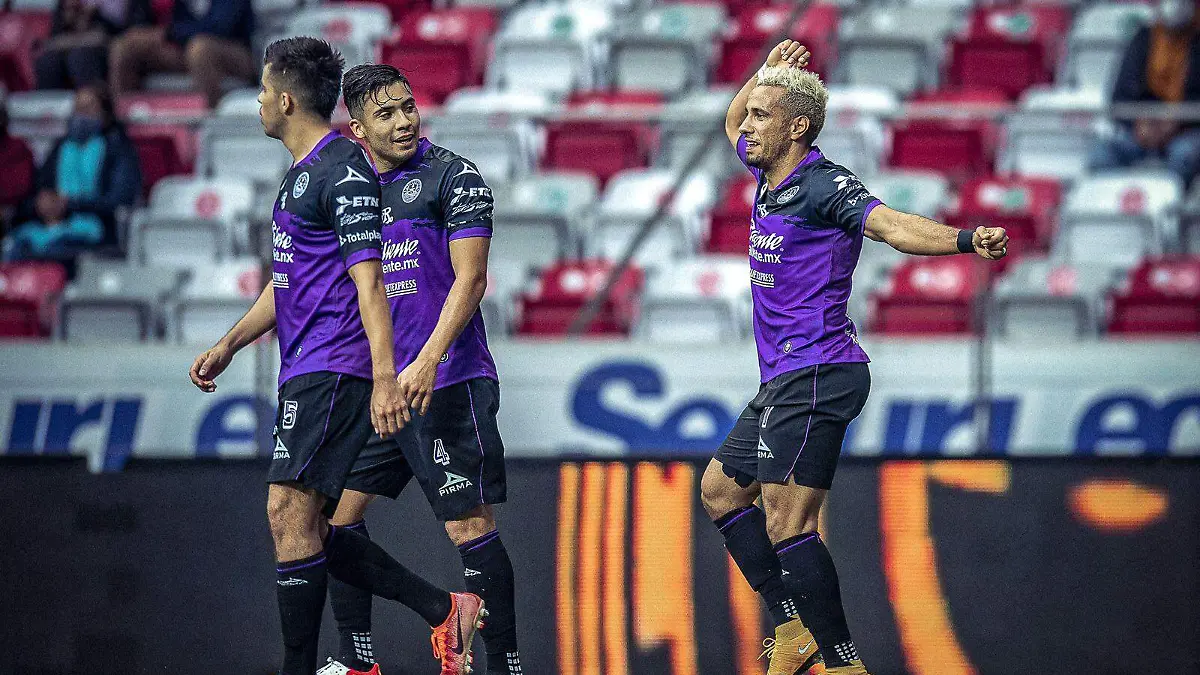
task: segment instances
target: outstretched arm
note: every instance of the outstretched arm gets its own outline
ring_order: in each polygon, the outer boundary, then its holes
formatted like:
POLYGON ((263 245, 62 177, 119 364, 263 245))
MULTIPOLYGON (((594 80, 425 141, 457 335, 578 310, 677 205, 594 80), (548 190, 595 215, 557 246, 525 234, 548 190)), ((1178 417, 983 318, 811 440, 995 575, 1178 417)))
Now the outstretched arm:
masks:
POLYGON ((948 255, 973 251, 985 259, 996 260, 1006 256, 1008 237, 1003 228, 978 227, 974 232, 953 228, 917 215, 900 212, 881 204, 869 212, 865 222, 864 235, 874 240, 886 243, 902 253, 917 255, 948 255))
MULTIPOLYGON (((751 92, 757 84, 757 71, 747 82, 736 95, 728 108, 725 123, 726 134, 731 144, 736 147, 740 136, 739 129, 747 114, 746 106, 751 92)), ((766 67, 773 67, 785 63, 795 67, 803 68, 807 66, 809 58, 809 52, 802 44, 789 39, 781 42, 771 51, 765 63, 766 67)))

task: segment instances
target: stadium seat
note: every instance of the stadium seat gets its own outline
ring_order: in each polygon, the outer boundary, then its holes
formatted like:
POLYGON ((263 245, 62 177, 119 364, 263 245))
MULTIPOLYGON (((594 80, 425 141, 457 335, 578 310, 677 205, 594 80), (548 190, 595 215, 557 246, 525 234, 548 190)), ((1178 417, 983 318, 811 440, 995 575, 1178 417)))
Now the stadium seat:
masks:
POLYGON ((29 337, 46 337, 51 335, 55 316, 57 312, 56 303, 66 284, 66 272, 62 264, 51 262, 19 262, 0 264, 0 338, 29 337))
POLYGON ((73 111, 74 105, 74 92, 62 90, 39 90, 41 91, 15 92, 7 96, 6 107, 9 117, 9 133, 26 141, 34 155, 35 161, 39 166, 48 155, 55 142, 66 133, 67 122, 73 111))
POLYGON ((260 105, 257 98, 259 93, 257 88, 244 87, 232 90, 224 94, 212 114, 218 117, 225 117, 242 118, 260 120, 260 105))
MULTIPOLYGON (((751 5, 739 10, 730 30, 721 42, 721 56, 715 72, 715 79, 720 82, 743 84, 750 74, 761 65, 764 44, 780 32, 792 11, 792 6, 776 5, 769 6, 751 5)), ((839 21, 839 8, 834 4, 816 3, 808 6, 787 31, 788 36, 806 45, 812 53, 808 69, 828 80, 837 59, 837 29, 839 21)))
POLYGON ((68 286, 60 304, 58 328, 60 337, 71 343, 135 342, 158 337, 161 319, 160 310, 186 279, 186 273, 181 270, 126 265, 125 261, 103 260, 85 255, 79 261, 76 279, 68 286))
POLYGON ((871 193, 891 208, 937 220, 949 202, 950 190, 949 183, 942 175, 927 171, 886 171, 874 175, 865 180, 865 185, 871 193))
POLYGON ((195 138, 190 126, 171 124, 135 124, 127 126, 127 132, 138 153, 143 185, 143 196, 148 196, 153 186, 165 177, 192 173, 195 154, 195 138))
POLYGON ((38 44, 50 35, 53 19, 54 3, 50 3, 49 9, 42 11, 19 10, 6 7, 4 13, 0 15, 0 83, 7 92, 17 92, 30 90, 35 86, 34 59, 38 44))
POLYGON ((723 135, 714 134, 714 121, 722 119, 737 91, 727 87, 709 89, 699 89, 680 96, 666 106, 659 123, 659 149, 652 161, 655 166, 673 168, 696 166, 715 176, 726 176, 742 167, 736 155, 723 135), (709 150, 696 161, 692 158, 706 142, 709 150))
POLYGON ((577 257, 579 252, 576 225, 597 199, 598 181, 590 174, 545 172, 525 177, 516 181, 502 194, 497 193, 494 221, 500 236, 493 238, 490 256, 540 268, 560 259, 577 257))
POLYGON ((432 142, 456 152, 474 162, 488 183, 505 183, 525 175, 531 171, 535 157, 536 131, 531 121, 519 117, 500 114, 491 115, 445 110, 442 114, 429 117, 422 125, 423 132, 432 142))
POLYGON ((624 254, 644 225, 664 201, 670 200, 664 214, 635 252, 635 260, 644 267, 670 265, 678 259, 692 257, 697 250, 704 217, 711 205, 714 189, 710 178, 703 174, 691 174, 673 196, 670 191, 678 177, 668 170, 635 170, 622 171, 608 184, 596 209, 584 241, 585 251, 588 255, 616 260, 624 254))
MULTIPOLYGON (((543 272, 535 288, 521 296, 521 318, 518 333, 529 336, 563 336, 590 299, 601 290, 614 265, 606 260, 584 260, 576 262, 563 262, 549 268, 543 272)), ((638 300, 644 277, 640 269, 630 266, 623 271, 595 318, 586 328, 586 333, 592 335, 628 335, 637 314, 638 300)))
POLYGON ((1054 179, 1011 176, 988 176, 971 180, 961 188, 957 209, 947 216, 946 222, 953 227, 972 230, 979 226, 1004 227, 1010 238, 1009 251, 1010 255, 1047 251, 1053 240, 1057 224, 1057 214, 1062 195, 1062 186, 1054 179))
POLYGON ((1125 3, 1105 3, 1090 5, 1083 8, 1076 17, 1069 34, 1067 52, 1062 71, 1056 80, 1059 84, 1079 88, 1099 90, 1107 94, 1110 90, 1126 45, 1139 27, 1153 19, 1154 9, 1152 5, 1133 2, 1125 3))
POLYGON ((1046 87, 1034 87, 1023 94, 1018 112, 1008 117, 1004 136, 1005 140, 998 159, 998 166, 1001 171, 1034 176, 1048 176, 1063 180, 1071 180, 1086 174, 1091 153, 1097 140, 1097 133, 1103 124, 1101 118, 1107 102, 1103 93, 1094 89, 1061 89, 1046 87))
POLYGON ((1200 255, 1200 183, 1197 183, 1180 210, 1180 229, 1179 248, 1184 252, 1195 255, 1200 255))
POLYGON ((651 90, 673 95, 704 84, 707 78, 707 67, 713 52, 713 40, 725 25, 725 10, 720 4, 676 3, 651 6, 630 22, 618 25, 611 38, 610 69, 614 84, 620 89, 651 90))
POLYGON ((975 333, 978 328, 974 307, 976 295, 984 282, 986 271, 983 261, 967 256, 948 256, 937 258, 924 258, 907 261, 894 270, 888 285, 872 296, 873 314, 872 324, 874 331, 887 334, 954 334, 975 333))
POLYGON ((208 102, 200 92, 155 93, 151 92, 138 92, 124 95, 117 100, 117 116, 132 124, 195 124, 208 116, 208 102))
POLYGON ((170 307, 167 313, 166 333, 169 339, 179 344, 211 345, 221 338, 227 330, 243 316, 263 290, 262 263, 254 258, 241 258, 193 268, 176 301, 170 307))
POLYGON ((661 343, 724 343, 740 339, 746 335, 749 327, 750 283, 746 259, 734 256, 706 256, 698 259, 680 261, 649 276, 641 304, 641 312, 634 330, 635 337, 661 343))
POLYGON ((894 168, 927 170, 941 173, 957 183, 970 177, 991 172, 994 153, 995 128, 987 120, 959 119, 919 119, 896 122, 889 125, 892 138, 891 151, 888 165, 894 168))
POLYGON ((1172 256, 1146 259, 1130 272, 1122 287, 1112 297, 1112 310, 1107 331, 1113 334, 1175 335, 1182 334, 1200 334, 1200 258, 1193 256, 1172 256))
POLYGON ((710 229, 705 245, 705 250, 711 253, 745 254, 748 249, 748 242, 750 222, 757 185, 756 179, 747 174, 735 178, 726 183, 721 192, 721 196, 712 212, 710 229))
POLYGON ((1034 341, 1046 344, 1094 337, 1098 332, 1104 312, 1104 298, 1116 280, 1118 268, 1102 265, 1074 264, 1038 257, 1020 259, 995 284, 989 324, 997 335, 1009 340, 1034 341))
POLYGON ((885 132, 881 119, 900 114, 900 102, 896 94, 887 88, 863 86, 830 86, 825 124, 816 142, 826 157, 861 176, 867 176, 879 170, 884 152, 885 132))
POLYGON ((947 72, 947 84, 962 87, 996 87, 1013 99, 1030 86, 1051 82, 1062 46, 1062 37, 1069 27, 1070 11, 1064 7, 1052 5, 1025 5, 1017 7, 977 7, 973 13, 967 34, 955 38, 950 44, 950 54, 947 72))
POLYGON ((961 21, 955 8, 923 6, 876 6, 864 8, 858 15, 841 20, 839 31, 838 80, 847 84, 885 87, 903 96, 923 89, 936 87, 938 68, 945 38, 957 29, 961 21))
POLYGON ((229 226, 220 220, 212 218, 175 218, 163 216, 147 209, 140 209, 134 213, 130 223, 130 237, 129 252, 131 260, 144 265, 163 267, 196 267, 215 264, 233 254, 232 237, 229 226))
MULTIPOLYGON (((145 218, 156 221, 180 222, 190 220, 200 223, 207 221, 220 223, 234 249, 249 250, 248 218, 254 204, 254 188, 243 180, 216 178, 169 177, 156 184, 151 193, 145 218)), ((147 255, 160 259, 189 258, 195 256, 206 258, 213 254, 203 251, 195 251, 189 248, 195 244, 186 231, 170 227, 181 237, 178 250, 164 250, 158 247, 147 251, 147 255)), ((210 233, 213 227, 201 224, 198 228, 210 233)), ((193 236, 205 238, 204 232, 198 231, 193 236)))
POLYGON ((199 176, 235 179, 254 182, 259 189, 274 193, 281 179, 293 164, 293 157, 282 143, 265 135, 260 121, 256 118, 224 116, 215 116, 204 121, 199 131, 199 148, 196 166, 199 176))
MULTIPOLYGON (((541 166, 546 169, 590 172, 604 184, 615 174, 622 170, 648 166, 653 138, 652 127, 645 122, 597 119, 593 121, 580 116, 572 119, 553 121, 546 123, 546 144, 541 166)), ((582 110, 595 111, 595 105, 583 105, 582 110)))
POLYGON ((494 87, 523 91, 541 91, 560 95, 575 89, 595 87, 598 83, 596 64, 600 57, 599 37, 611 28, 613 22, 611 9, 601 6, 577 3, 558 5, 524 5, 509 13, 494 42, 494 54, 486 74, 487 83, 494 87))
POLYGON ((1183 188, 1180 178, 1164 171, 1128 170, 1105 172, 1084 178, 1077 182, 1068 194, 1060 214, 1060 226, 1052 250, 1059 257, 1073 262, 1096 261, 1132 266, 1145 255, 1162 252, 1165 246, 1176 239, 1177 225, 1174 210, 1182 200, 1183 188))
POLYGON ((485 295, 480 304, 480 310, 483 316, 486 331, 489 336, 496 337, 511 335, 516 324, 517 300, 529 279, 529 268, 522 263, 509 261, 503 258, 489 258, 487 287, 485 295))
POLYGON ((428 101, 440 105, 451 92, 464 87, 481 85, 487 60, 490 37, 495 32, 497 23, 495 15, 487 9, 456 8, 445 10, 411 12, 403 18, 397 31, 381 44, 381 61, 399 67, 414 84, 414 95, 420 94, 419 105, 428 101))
POLYGON ((334 3, 322 6, 305 7, 294 14, 288 22, 286 31, 288 35, 307 35, 319 37, 329 42, 339 50, 345 59, 346 68, 375 61, 376 44, 391 32, 391 15, 389 9, 382 4, 367 2, 355 3, 334 3))
MULTIPOLYGON (((372 4, 384 5, 389 11, 393 23, 398 23, 407 17, 415 13, 429 10, 432 4, 432 0, 373 0, 372 4)), ((456 2, 455 5, 461 6, 466 3, 456 2)), ((353 2, 359 2, 363 0, 349 0, 353 2)))

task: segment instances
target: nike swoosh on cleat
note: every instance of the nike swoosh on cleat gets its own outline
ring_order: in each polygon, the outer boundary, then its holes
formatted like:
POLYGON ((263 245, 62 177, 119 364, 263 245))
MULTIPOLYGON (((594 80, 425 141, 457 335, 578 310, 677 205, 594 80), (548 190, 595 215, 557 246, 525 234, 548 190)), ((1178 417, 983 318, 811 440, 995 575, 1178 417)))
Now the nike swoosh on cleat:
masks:
POLYGON ((457 633, 457 646, 451 650, 456 654, 461 655, 465 649, 462 630, 461 617, 456 621, 457 633))
POLYGON ((808 648, 814 644, 815 640, 810 640, 810 642, 800 648, 798 653, 802 654, 808 650, 808 648))

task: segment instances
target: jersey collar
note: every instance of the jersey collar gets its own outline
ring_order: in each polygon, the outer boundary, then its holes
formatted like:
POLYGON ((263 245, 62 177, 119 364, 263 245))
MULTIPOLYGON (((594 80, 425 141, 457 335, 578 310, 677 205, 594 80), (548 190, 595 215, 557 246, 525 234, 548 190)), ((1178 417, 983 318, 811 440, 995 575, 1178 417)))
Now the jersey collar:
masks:
POLYGON ((334 139, 343 136, 338 130, 332 130, 325 135, 303 159, 293 164, 293 168, 302 165, 310 163, 314 160, 318 153, 334 139))
POLYGON ((387 184, 392 182, 417 169, 432 145, 432 144, 426 137, 420 137, 414 156, 404 164, 391 170, 379 174, 380 184, 387 184))
POLYGON ((780 188, 796 177, 803 168, 824 159, 824 157, 818 146, 814 145, 798 165, 791 171, 787 177, 776 186, 776 190, 780 188))

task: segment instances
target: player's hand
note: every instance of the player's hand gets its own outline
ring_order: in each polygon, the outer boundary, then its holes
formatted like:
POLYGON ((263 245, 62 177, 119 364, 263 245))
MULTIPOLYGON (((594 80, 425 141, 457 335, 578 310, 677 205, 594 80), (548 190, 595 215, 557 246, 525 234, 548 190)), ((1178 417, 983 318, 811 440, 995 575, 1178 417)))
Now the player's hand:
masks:
POLYGON ((982 257, 989 260, 997 260, 1006 256, 1009 239, 1004 228, 996 227, 991 228, 979 226, 973 234, 973 246, 976 252, 982 257))
POLYGON ((233 351, 221 343, 218 344, 199 355, 195 360, 190 370, 190 378, 193 384, 206 393, 212 393, 216 390, 215 378, 221 374, 229 365, 233 357, 233 351))
POLYGON ((389 375, 381 377, 376 377, 374 381, 371 402, 371 421, 376 432, 383 438, 388 438, 398 433, 411 419, 408 406, 395 379, 389 375))
POLYGON ((417 410, 423 415, 428 411, 436 379, 438 362, 439 361, 419 358, 401 371, 397 379, 404 397, 410 407, 417 410))
POLYGON ((789 39, 781 42, 771 51, 766 60, 766 66, 771 67, 783 65, 802 68, 808 65, 810 53, 808 49, 798 42, 789 39))

